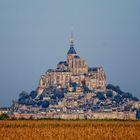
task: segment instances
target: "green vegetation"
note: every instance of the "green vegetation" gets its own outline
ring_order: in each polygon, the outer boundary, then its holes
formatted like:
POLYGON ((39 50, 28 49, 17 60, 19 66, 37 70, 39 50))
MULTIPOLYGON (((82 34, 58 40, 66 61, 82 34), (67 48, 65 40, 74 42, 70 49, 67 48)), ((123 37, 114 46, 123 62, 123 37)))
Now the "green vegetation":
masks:
POLYGON ((9 116, 6 114, 4 113, 0 115, 0 120, 5 120, 9 119, 9 116))

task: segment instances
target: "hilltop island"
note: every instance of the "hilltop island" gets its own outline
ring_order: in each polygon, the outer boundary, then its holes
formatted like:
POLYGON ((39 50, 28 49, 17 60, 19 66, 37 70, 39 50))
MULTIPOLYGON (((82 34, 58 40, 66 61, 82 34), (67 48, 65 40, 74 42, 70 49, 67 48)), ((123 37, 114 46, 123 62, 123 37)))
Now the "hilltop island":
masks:
POLYGON ((42 75, 37 86, 36 90, 32 91, 28 93, 24 91, 20 93, 18 101, 14 101, 10 109, 12 113, 11 117, 19 119, 20 118, 32 118, 36 119, 41 118, 49 118, 72 119, 130 119, 134 120, 139 117, 140 102, 138 98, 133 96, 132 94, 127 92, 123 92, 119 87, 120 86, 115 86, 111 84, 106 85, 106 75, 103 67, 89 67, 85 60, 80 57, 75 50, 74 45, 74 41, 71 37, 70 43, 70 47, 67 54, 67 60, 63 61, 60 61, 57 65, 56 69, 48 69, 45 74, 42 75))

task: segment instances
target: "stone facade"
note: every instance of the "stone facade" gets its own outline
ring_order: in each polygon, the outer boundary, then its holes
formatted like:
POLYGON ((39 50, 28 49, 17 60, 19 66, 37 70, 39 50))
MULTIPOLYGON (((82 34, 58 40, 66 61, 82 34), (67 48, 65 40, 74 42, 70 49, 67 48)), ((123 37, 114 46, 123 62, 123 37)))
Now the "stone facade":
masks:
POLYGON ((42 75, 37 89, 38 95, 40 95, 46 87, 53 86, 62 88, 66 88, 69 90, 67 91, 72 91, 72 84, 74 83, 76 86, 76 92, 81 92, 82 90, 81 86, 82 87, 85 86, 89 88, 91 90, 95 90, 97 89, 105 91, 106 89, 106 78, 104 69, 102 67, 90 68, 88 66, 85 60, 81 59, 77 54, 74 48, 74 44, 72 39, 70 43, 70 48, 67 54, 67 61, 62 61, 57 64, 57 68, 55 69, 50 69, 43 75, 42 75))

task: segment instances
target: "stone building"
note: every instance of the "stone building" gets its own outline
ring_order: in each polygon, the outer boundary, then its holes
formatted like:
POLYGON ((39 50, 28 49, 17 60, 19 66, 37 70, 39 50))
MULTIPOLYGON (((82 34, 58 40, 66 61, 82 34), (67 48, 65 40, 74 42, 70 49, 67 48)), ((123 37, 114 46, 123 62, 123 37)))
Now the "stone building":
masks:
POLYGON ((41 76, 37 90, 39 96, 42 93, 45 88, 51 86, 61 88, 67 88, 70 93, 73 89, 73 84, 76 88, 76 92, 81 92, 83 88, 81 87, 85 86, 90 90, 101 90, 105 91, 106 89, 106 78, 104 69, 101 67, 95 67, 91 68, 87 65, 86 61, 79 57, 75 50, 74 46, 74 42, 73 39, 71 39, 70 44, 70 48, 68 51, 67 55, 67 59, 66 61, 62 61, 58 63, 56 69, 49 69, 45 74, 41 76))

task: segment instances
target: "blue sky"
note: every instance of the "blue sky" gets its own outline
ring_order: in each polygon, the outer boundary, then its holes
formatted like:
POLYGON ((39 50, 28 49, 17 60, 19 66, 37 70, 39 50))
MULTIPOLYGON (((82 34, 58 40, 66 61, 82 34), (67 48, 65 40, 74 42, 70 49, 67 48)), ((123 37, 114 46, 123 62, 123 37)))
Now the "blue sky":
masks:
POLYGON ((12 99, 17 99, 20 92, 23 90, 30 92, 31 90, 36 89, 40 77, 48 68, 54 68, 59 61, 66 59, 66 54, 69 48, 69 38, 72 30, 73 31, 75 40, 75 49, 82 58, 86 59, 89 65, 94 67, 99 66, 103 66, 106 72, 107 78, 107 83, 111 83, 120 86, 122 90, 131 92, 135 96, 140 97, 140 55, 140 0, 64 0, 0 0, 0 106, 9 106, 12 99))

